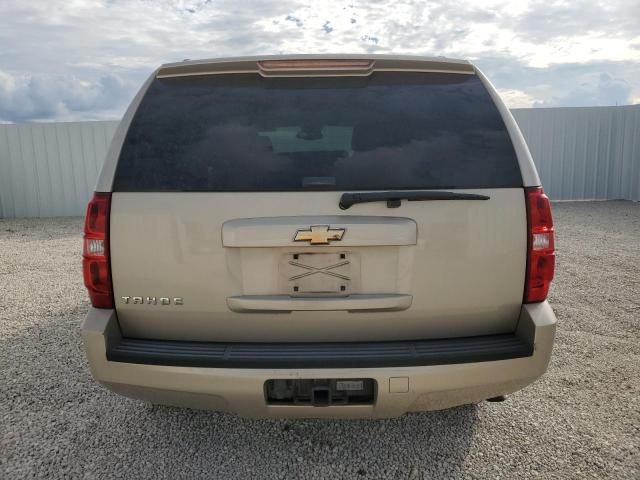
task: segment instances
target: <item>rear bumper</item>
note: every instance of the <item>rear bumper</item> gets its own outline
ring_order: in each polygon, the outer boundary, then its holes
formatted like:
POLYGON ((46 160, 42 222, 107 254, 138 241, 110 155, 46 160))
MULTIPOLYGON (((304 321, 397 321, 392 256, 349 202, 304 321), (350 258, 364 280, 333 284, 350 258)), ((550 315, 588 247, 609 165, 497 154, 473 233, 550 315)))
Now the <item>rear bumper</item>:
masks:
POLYGON ((523 306, 515 335, 485 337, 483 341, 470 339, 417 342, 379 342, 372 352, 370 344, 355 344, 343 349, 324 345, 305 357, 298 348, 288 352, 283 344, 272 350, 261 350, 257 357, 254 350, 245 346, 224 347, 220 344, 191 344, 176 342, 135 341, 121 338, 115 311, 91 308, 81 330, 92 374, 99 382, 117 393, 155 403, 226 411, 253 417, 387 417, 400 415, 408 411, 440 409, 480 401, 487 398, 513 392, 531 383, 545 372, 550 358, 555 334, 556 318, 548 302, 523 306), (373 378, 377 383, 377 397, 374 405, 355 405, 326 407, 269 405, 265 401, 264 385, 267 380, 290 378, 373 378))

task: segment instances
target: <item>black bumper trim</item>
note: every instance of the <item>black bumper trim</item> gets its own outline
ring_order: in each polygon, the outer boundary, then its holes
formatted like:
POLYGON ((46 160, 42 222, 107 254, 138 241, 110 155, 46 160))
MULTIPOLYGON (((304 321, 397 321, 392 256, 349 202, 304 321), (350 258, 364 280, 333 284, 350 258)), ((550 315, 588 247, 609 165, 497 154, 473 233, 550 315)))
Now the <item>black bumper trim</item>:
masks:
POLYGON ((311 343, 220 343, 154 340, 123 338, 107 350, 107 360, 115 362, 170 366, 224 368, 288 368, 369 368, 443 365, 503 360, 532 356, 533 346, 514 334, 501 334, 484 336, 410 341, 311 343))

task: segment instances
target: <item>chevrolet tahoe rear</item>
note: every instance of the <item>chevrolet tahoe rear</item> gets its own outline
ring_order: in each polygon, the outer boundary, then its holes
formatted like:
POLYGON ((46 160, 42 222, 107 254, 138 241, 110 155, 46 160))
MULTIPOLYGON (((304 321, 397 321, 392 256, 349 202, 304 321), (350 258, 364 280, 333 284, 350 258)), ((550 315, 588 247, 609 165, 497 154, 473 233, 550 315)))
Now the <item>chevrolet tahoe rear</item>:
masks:
POLYGON ((554 238, 550 206, 520 131, 491 84, 475 66, 463 60, 375 55, 247 57, 183 62, 161 66, 142 87, 118 128, 87 210, 83 258, 84 278, 92 304, 82 329, 85 347, 94 378, 115 392, 154 403, 203 408, 261 417, 389 417, 410 411, 440 409, 508 394, 528 385, 545 372, 551 355, 556 319, 546 299, 554 268, 554 238))

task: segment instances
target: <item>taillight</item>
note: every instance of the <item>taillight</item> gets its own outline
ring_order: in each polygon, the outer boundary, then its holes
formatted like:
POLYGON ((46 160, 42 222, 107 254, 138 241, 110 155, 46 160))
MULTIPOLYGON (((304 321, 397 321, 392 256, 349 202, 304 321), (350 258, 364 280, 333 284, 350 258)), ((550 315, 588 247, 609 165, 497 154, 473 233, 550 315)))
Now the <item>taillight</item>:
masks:
POLYGON ((109 256, 109 217, 111 198, 111 193, 99 193, 95 192, 88 205, 85 219, 83 247, 83 269, 84 283, 88 291, 92 306, 99 308, 114 308, 109 256))
POLYGON ((555 262, 554 243, 554 229, 549 198, 545 194, 541 187, 527 187, 525 191, 527 215, 527 240, 528 244, 527 253, 527 263, 524 296, 524 303, 532 303, 544 301, 547 297, 549 287, 554 275, 555 262))

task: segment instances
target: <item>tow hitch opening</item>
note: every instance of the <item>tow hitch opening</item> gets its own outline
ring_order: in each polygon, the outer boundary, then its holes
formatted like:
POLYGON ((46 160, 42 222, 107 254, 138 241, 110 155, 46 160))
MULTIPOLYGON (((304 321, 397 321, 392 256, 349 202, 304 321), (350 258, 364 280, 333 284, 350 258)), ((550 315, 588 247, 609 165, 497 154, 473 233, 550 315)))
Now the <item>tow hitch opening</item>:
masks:
POLYGON ((375 380, 371 379, 275 379, 265 382, 265 397, 268 405, 291 405, 325 407, 336 405, 369 405, 374 403, 377 388, 375 380))

